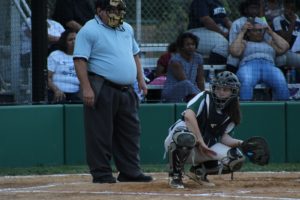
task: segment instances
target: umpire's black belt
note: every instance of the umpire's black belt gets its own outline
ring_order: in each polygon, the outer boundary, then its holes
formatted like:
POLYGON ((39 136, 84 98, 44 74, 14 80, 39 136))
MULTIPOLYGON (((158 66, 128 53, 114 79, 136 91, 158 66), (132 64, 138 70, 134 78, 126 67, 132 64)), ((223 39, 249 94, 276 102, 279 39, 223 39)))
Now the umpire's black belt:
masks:
MULTIPOLYGON (((109 86, 118 90, 124 91, 128 91, 131 87, 131 85, 122 85, 114 83, 108 80, 103 77, 104 79, 104 84, 109 86)), ((102 77, 102 76, 92 72, 88 72, 88 75, 93 76, 98 76, 102 77)))

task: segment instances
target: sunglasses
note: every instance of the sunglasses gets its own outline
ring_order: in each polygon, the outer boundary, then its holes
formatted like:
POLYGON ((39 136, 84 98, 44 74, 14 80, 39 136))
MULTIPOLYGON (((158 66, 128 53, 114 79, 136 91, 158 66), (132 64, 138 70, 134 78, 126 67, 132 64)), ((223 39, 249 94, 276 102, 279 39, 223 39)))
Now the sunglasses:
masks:
POLYGON ((267 30, 265 29, 250 29, 247 31, 254 33, 263 33, 267 30))

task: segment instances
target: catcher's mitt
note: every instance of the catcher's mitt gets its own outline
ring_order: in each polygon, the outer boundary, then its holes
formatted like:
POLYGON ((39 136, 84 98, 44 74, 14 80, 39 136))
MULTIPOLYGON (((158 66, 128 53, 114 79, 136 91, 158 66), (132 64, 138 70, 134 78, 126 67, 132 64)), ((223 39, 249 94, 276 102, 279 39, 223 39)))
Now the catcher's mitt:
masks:
POLYGON ((241 145, 240 148, 244 155, 247 156, 252 163, 260 165, 264 165, 268 164, 270 157, 269 145, 268 144, 264 138, 258 136, 254 136, 245 140, 241 145))

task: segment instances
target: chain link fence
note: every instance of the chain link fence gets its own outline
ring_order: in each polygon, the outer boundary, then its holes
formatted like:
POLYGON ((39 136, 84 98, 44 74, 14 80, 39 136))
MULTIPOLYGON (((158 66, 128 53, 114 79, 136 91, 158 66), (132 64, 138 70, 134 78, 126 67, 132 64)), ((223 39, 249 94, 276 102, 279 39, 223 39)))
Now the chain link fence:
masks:
POLYGON ((1 30, 0 37, 0 52, 1 50, 0 59, 0 103, 31 103, 31 57, 30 53, 31 51, 30 47, 31 45, 30 41, 27 43, 23 42, 25 37, 26 32, 24 32, 26 27, 25 18, 29 16, 29 13, 26 12, 27 5, 25 1, 15 0, 7 0, 3 1, 0 1, 1 18, 0 19, 1 30), (28 51, 24 52, 26 48, 28 51), (20 12, 22 10, 25 12, 20 12))
MULTIPOLYGON (((157 0, 127 0, 127 8, 128 8, 126 16, 127 21, 133 26, 136 32, 136 38, 139 43, 169 43, 175 40, 178 35, 183 32, 187 30, 188 23, 188 19, 189 7, 192 0, 163 0, 165 1, 157 0)), ((241 0, 222 0, 232 20, 236 19, 239 15, 238 10, 238 6, 241 0)))
MULTIPOLYGON (((28 36, 28 25, 25 19, 30 16, 30 1, 22 0, 5 0, 0 2, 1 17, 0 20, 0 71, 0 104, 32 104, 32 84, 31 43, 23 40, 28 36)), ((169 43, 175 40, 179 34, 187 30, 189 6, 192 0, 126 0, 127 8, 126 21, 132 25, 135 31, 136 38, 139 44, 146 43, 169 43)), ((227 0, 225 4, 232 20, 238 17, 238 7, 240 0, 227 0)), ((53 9, 55 4, 55 0, 48 0, 49 8, 53 9)))

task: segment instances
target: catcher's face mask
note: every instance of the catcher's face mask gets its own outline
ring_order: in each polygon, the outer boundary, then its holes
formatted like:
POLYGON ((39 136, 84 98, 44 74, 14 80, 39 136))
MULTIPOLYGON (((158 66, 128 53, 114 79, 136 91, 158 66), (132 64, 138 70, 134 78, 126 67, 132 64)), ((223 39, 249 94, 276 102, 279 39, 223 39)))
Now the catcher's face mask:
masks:
POLYGON ((108 17, 108 26, 114 28, 118 27, 123 24, 123 20, 126 13, 125 11, 126 7, 125 2, 122 0, 110 0, 109 6, 106 8, 106 12, 108 17))
POLYGON ((217 108, 222 110, 223 109, 235 98, 237 98, 239 94, 240 83, 237 77, 232 73, 228 71, 225 71, 218 74, 216 80, 213 82, 212 87, 212 94, 213 100, 217 108), (221 93, 220 91, 222 91, 222 95, 221 93))

